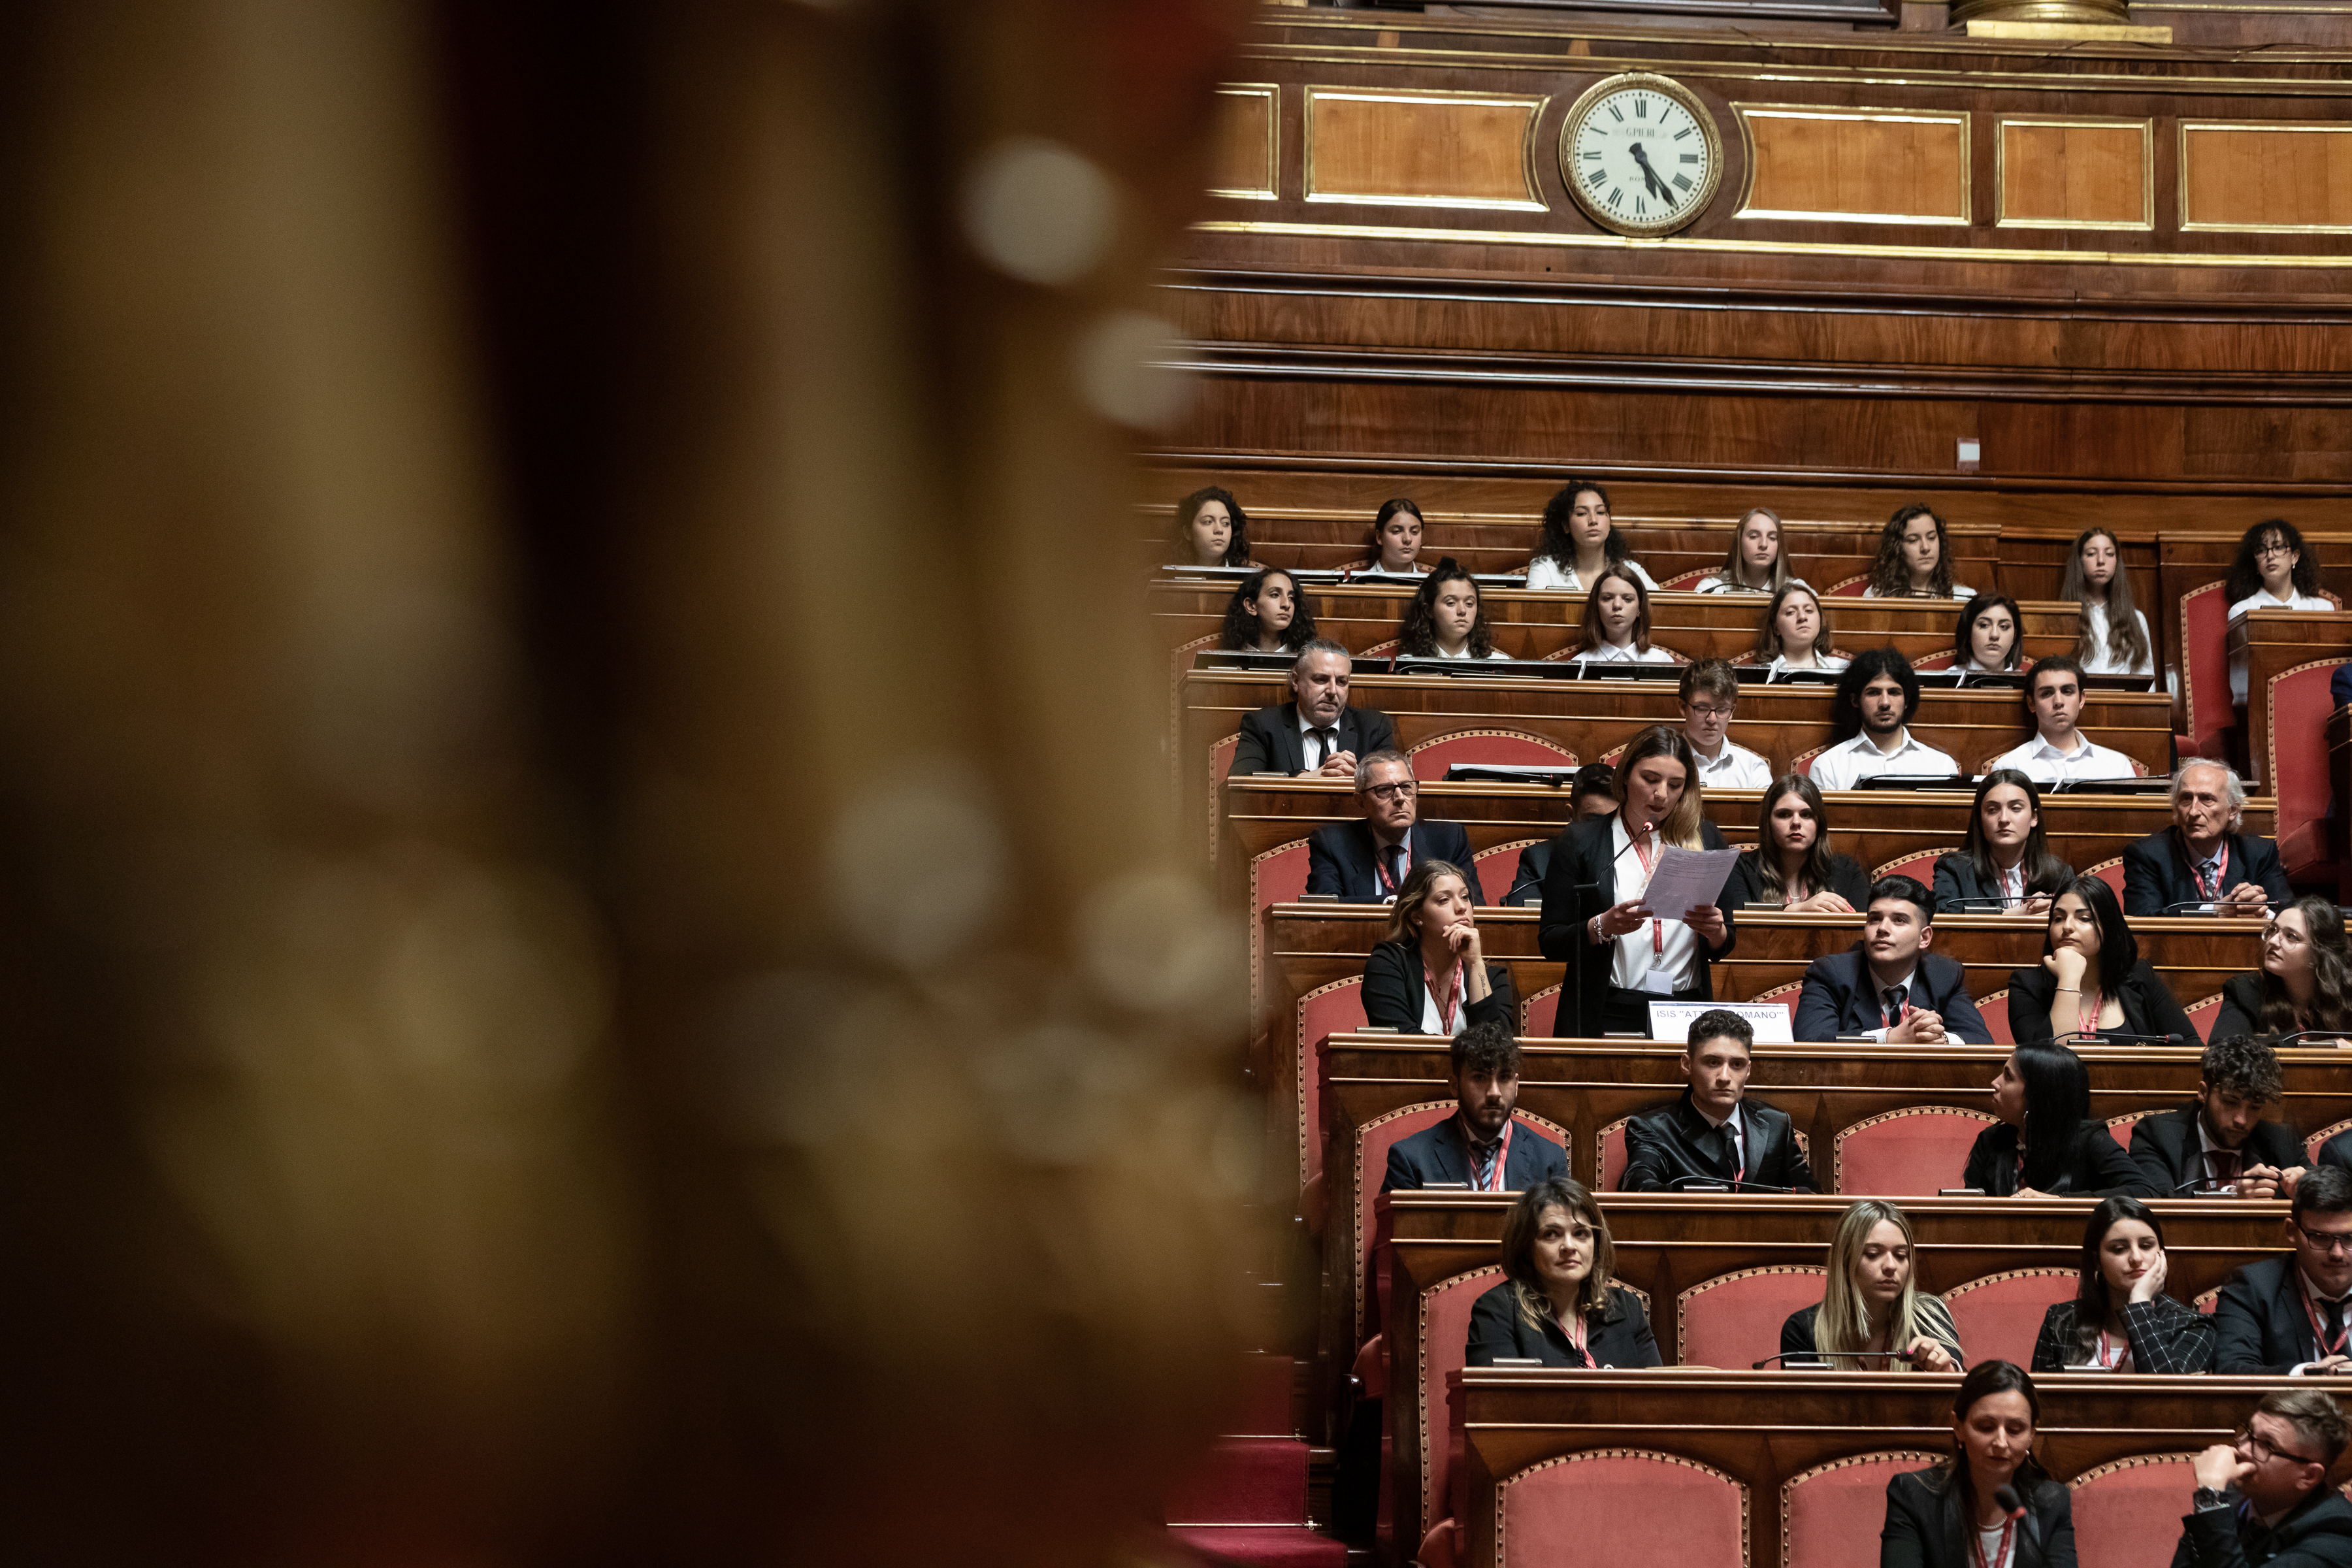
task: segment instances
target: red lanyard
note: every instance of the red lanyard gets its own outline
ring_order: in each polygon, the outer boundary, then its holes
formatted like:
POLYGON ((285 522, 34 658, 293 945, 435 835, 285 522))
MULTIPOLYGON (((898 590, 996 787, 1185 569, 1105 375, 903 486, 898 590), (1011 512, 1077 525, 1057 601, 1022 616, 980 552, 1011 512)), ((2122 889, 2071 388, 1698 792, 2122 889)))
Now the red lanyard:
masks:
MULTIPOLYGON (((1654 867, 1656 858, 1655 851, 1645 852, 1641 840, 1634 840, 1632 846, 1644 873, 1645 884, 1654 867)), ((1650 922, 1654 938, 1654 957, 1663 957, 1663 921, 1654 918, 1650 922)))
POLYGON ((2099 1018, 2104 1005, 2104 998, 2101 991, 2095 987, 2088 994, 2088 999, 2078 1011, 2077 1034, 2096 1035, 2099 1018))
POLYGON ((2216 860, 2214 872, 2210 884, 2200 866, 2192 866, 2192 874, 2201 893, 2206 899, 2219 900, 2228 870, 2229 853, 2225 837, 2216 860))
POLYGON ((1463 968, 1461 961, 1457 958, 1449 973, 1448 983, 1442 995, 1434 979, 1424 963, 1424 979, 1430 996, 1437 1002, 1443 1033, 1451 1034, 1462 984, 1463 968))
POLYGON ((1573 1311, 1557 1320, 1569 1340, 1589 1366, 1593 1363, 1589 1349, 1589 1328, 1581 1313, 1573 1311))
POLYGON ((2113 1370, 2119 1368, 2129 1349, 2129 1339, 2112 1340, 2105 1331, 2101 1330, 2095 1353, 2095 1363, 2104 1369, 2113 1370))
POLYGON ((2323 1325, 2323 1319, 2316 1310, 2308 1279, 2297 1269, 2302 1299, 2318 1351, 2318 1359, 2345 1353, 2347 1342, 2352 1340, 2352 1321, 2330 1342, 2323 1325))
POLYGON ((1479 1186, 1475 1164, 1471 1172, 1474 1189, 1493 1192, 1506 1191, 1505 1180, 1508 1151, 1513 1123, 1507 1119, 1495 1153, 1492 1176, 1483 1187, 1479 1186))
POLYGON ((1988 1563, 1983 1550, 1981 1531, 1971 1535, 1972 1551, 1980 1568, 2004 1568, 2011 1563, 2011 1539, 2016 1521, 2009 1518, 2002 1523, 2000 1542, 1994 1561, 1988 1563))
MULTIPOLYGON (((1390 851, 1380 847, 1375 855, 1375 869, 1381 888, 1392 897, 1396 891, 1398 885, 1390 869, 1388 858, 1390 851)), ((1397 847, 1404 850, 1408 874, 1412 866, 1412 853, 1409 837, 1397 847)))

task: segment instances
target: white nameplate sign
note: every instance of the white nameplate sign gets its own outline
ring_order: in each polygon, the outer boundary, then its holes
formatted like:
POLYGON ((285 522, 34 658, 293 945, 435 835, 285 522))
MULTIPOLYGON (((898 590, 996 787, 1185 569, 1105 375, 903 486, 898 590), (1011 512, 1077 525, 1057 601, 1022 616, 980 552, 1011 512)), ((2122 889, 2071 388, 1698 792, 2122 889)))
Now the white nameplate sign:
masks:
POLYGON ((1648 1005, 1654 1042, 1680 1045, 1687 1041, 1690 1026, 1700 1016, 1711 1011, 1727 1011, 1750 1023, 1758 1044, 1793 1044, 1792 1016, 1785 1006, 1777 1003, 1735 1004, 1652 1000, 1648 1005))

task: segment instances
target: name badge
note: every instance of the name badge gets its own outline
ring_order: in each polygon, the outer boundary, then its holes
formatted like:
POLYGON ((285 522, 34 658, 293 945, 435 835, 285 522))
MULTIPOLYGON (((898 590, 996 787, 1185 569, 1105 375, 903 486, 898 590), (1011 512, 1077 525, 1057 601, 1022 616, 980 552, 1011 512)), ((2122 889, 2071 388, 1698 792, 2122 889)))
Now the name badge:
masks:
POLYGON ((1643 976, 1643 989, 1649 994, 1670 997, 1674 994, 1675 987, 1673 976, 1654 968, 1643 976))

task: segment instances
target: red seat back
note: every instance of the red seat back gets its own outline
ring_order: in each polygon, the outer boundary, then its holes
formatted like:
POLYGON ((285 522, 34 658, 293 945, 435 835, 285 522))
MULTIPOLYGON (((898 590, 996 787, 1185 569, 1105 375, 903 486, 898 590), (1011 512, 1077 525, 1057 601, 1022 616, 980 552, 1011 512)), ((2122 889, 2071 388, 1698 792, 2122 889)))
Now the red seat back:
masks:
POLYGON ((2201 1037, 2210 1040, 2223 998, 2221 994, 2216 994, 2183 1009, 2201 1037))
POLYGON ((2124 871, 2122 858, 2118 857, 2096 864, 2084 869, 2081 874, 2096 877, 2106 882, 2120 902, 2124 895, 2124 871))
POLYGON ((1825 590, 1825 596, 1846 597, 1862 597, 1865 595, 1869 582, 1869 575, 1865 574, 1840 581, 1825 590))
POLYGON ((1982 1129, 1997 1121, 1990 1114, 1948 1107, 1912 1107, 1882 1113, 1860 1121, 1838 1134, 1833 1152, 1833 1191, 1846 1196, 1932 1196, 1944 1188, 1958 1185, 1970 1146, 1982 1129))
POLYGON ((1791 761, 1791 771, 1810 777, 1810 770, 1815 760, 1831 747, 1825 744, 1800 753, 1791 761))
POLYGON ((1484 729, 1459 731, 1423 742, 1409 752, 1416 778, 1424 782, 1442 780, 1452 765, 1457 763, 1517 766, 1549 766, 1575 765, 1578 760, 1574 753, 1549 740, 1528 732, 1510 730, 1484 729))
POLYGON ((2234 721, 2226 649, 2227 601, 2223 583, 2214 582, 2189 591, 2179 603, 2179 637, 2177 645, 2182 679, 2189 754, 2226 760, 2226 737, 2234 721))
POLYGON ((2143 1568, 2147 1564, 2169 1562, 2181 1534, 2182 1499, 2196 1486, 2189 1454, 2133 1456, 2086 1469, 2070 1483, 2079 1568, 2143 1568))
POLYGON ((1482 905, 1499 906, 1511 889, 1515 881, 1520 851, 1543 840, 1526 839, 1508 842, 1474 854, 1473 869, 1478 882, 1478 900, 1482 905))
POLYGON ((2005 988, 1976 1000, 1975 1004, 1993 1039, 1997 1044, 2014 1045, 2014 1040, 2011 1030, 2007 1011, 2008 992, 2005 988))
POLYGON ((1328 983, 1298 998, 1296 1038, 1299 1165, 1302 1188, 1321 1173, 1326 1083, 1323 1043, 1329 1034, 1360 1030, 1367 1023, 1361 1001, 1361 975, 1328 983))
POLYGON ((1945 847, 1928 849, 1888 862, 1877 868, 1872 874, 1873 882, 1890 876, 1907 876, 1932 889, 1936 862, 1940 856, 1958 852, 1958 847, 1945 847))
POLYGON ((1395 1532, 1400 1539, 1420 1539, 1448 1511, 1454 1453, 1449 1415, 1448 1379, 1465 1365, 1467 1331, 1472 1310, 1479 1297, 1503 1280, 1500 1265, 1489 1265, 1443 1281, 1422 1294, 1422 1378, 1417 1391, 1416 1427, 1422 1447, 1421 1509, 1418 1520, 1395 1521, 1395 1532))
POLYGON ((2305 1140, 2307 1159, 2314 1162, 2317 1160, 2320 1150, 2328 1140, 2352 1127, 2352 1120, 2347 1120, 2326 1126, 2311 1134, 2305 1140))
POLYGON ((1601 1563, 1644 1563, 1661 1561, 1661 1521, 1672 1521, 1671 1559, 1679 1563, 1732 1564, 1747 1563, 1748 1488, 1727 1474, 1681 1457, 1637 1450, 1615 1449, 1573 1454, 1535 1465, 1499 1484, 1496 1502, 1495 1563, 1511 1568, 1563 1568, 1601 1563))
POLYGON ((2333 672, 2345 661, 2339 657, 2301 663, 2270 679, 2266 733, 2251 737, 2276 804, 2275 841, 2283 868, 2289 877, 2300 877, 2333 860, 2326 839, 2331 795, 2326 731, 2335 706, 2330 689, 2333 672))
POLYGON ((1555 984, 1537 992, 1523 1004, 1521 1036, 1528 1037, 1557 1037, 1559 1034, 1559 1013, 1562 986, 1555 984))
POLYGON ((1625 1130, 1630 1118, 1622 1118, 1599 1130, 1598 1138, 1600 1160, 1598 1174, 1600 1185, 1592 1190, 1599 1192, 1614 1192, 1618 1190, 1628 1159, 1625 1130))
POLYGON ((1930 1452, 1905 1450, 1864 1454, 1838 1459, 1800 1472, 1782 1484, 1783 1550, 1779 1560, 1791 1568, 1878 1568, 1886 1487, 1895 1475, 1928 1468, 1946 1456, 1930 1452))
POLYGON ((1748 1371, 1755 1362, 1779 1353, 1781 1325, 1791 1313, 1822 1300, 1827 1269, 1818 1265, 1769 1265, 1738 1270, 1704 1281, 1682 1292, 1677 1300, 1675 1335, 1677 1364, 1708 1366, 1728 1371, 1748 1371))
POLYGON ((1970 1364, 1990 1358, 2006 1359, 2022 1366, 2031 1365, 2032 1352, 2047 1308, 2074 1296, 2079 1279, 2077 1270, 2042 1268, 2003 1271, 1957 1286, 1944 1293, 1970 1364))
POLYGON ((1759 993, 1750 1000, 1757 1003, 1779 1001, 1790 1014, 1792 1026, 1802 987, 1802 981, 1783 984, 1759 993))

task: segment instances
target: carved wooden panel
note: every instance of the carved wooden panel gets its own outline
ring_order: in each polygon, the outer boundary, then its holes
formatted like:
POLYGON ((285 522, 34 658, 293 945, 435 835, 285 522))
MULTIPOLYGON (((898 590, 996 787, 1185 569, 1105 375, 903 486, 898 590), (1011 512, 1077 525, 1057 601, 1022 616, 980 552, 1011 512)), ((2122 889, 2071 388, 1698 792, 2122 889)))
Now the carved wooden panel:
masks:
POLYGON ((1218 117, 1212 142, 1211 195, 1232 198, 1269 200, 1278 198, 1279 143, 1279 86, 1272 83, 1225 84, 1217 89, 1218 117))
POLYGON ((2142 120, 2003 118, 2000 122, 1997 147, 1997 224, 2005 227, 2152 229, 2155 218, 2151 121, 2142 120))
POLYGON ((1966 225, 1970 221, 1969 114, 1881 109, 1843 110, 1734 103, 1749 152, 1750 179, 1748 198, 1735 216, 1743 218, 1821 219, 1895 224, 1966 225))
POLYGON ((2352 123, 2276 124, 2185 121, 2180 126, 2180 201, 2181 228, 2248 232, 2352 233, 2352 123))
POLYGON ((1306 98, 1307 201, 1546 211, 1535 181, 1531 134, 1546 99, 1457 92, 1378 91, 1309 86, 1306 98))

